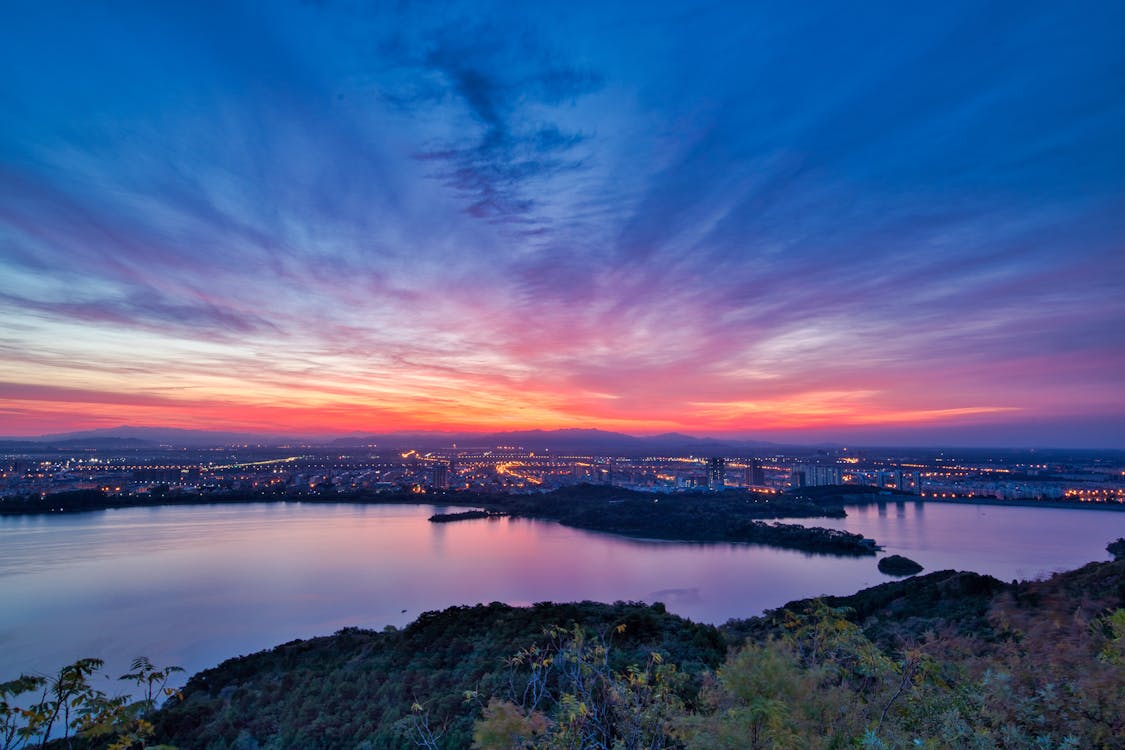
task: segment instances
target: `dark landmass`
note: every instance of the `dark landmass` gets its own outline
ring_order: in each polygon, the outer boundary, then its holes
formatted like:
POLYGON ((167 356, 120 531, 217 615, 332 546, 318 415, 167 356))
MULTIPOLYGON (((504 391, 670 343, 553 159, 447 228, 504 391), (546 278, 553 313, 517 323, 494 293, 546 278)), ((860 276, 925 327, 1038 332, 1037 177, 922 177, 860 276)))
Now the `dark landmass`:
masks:
POLYGON ((573 526, 596 521, 595 516, 614 526, 626 527, 632 523, 645 526, 649 517, 690 516, 711 523, 717 516, 729 521, 733 518, 775 519, 784 518, 845 518, 846 514, 841 504, 811 502, 803 497, 786 494, 761 494, 732 489, 716 492, 659 493, 638 491, 606 485, 578 484, 562 487, 547 493, 498 495, 494 500, 515 513, 571 521, 573 526))
POLYGON ((270 490, 217 489, 204 492, 181 492, 158 489, 144 494, 111 494, 96 490, 79 490, 48 494, 43 496, 37 494, 0 498, 0 515, 12 515, 87 512, 120 508, 143 507, 211 505, 287 502, 318 504, 429 504, 438 505, 461 504, 473 505, 480 498, 489 496, 465 492, 462 498, 452 493, 421 495, 405 491, 383 492, 337 492, 334 488, 319 486, 307 492, 289 492, 270 490))
POLYGON ((919 563, 904 556, 898 555, 890 555, 879 560, 877 566, 879 571, 889 575, 902 576, 910 576, 921 572, 924 568, 919 563))
POLYGON ((440 513, 429 516, 428 521, 435 523, 446 523, 464 520, 470 520, 505 517, 508 514, 481 510, 471 510, 467 511, 450 513, 440 513))
POLYGON ((1107 551, 1113 555, 1115 560, 1121 560, 1125 559, 1125 538, 1120 538, 1107 545, 1107 551))
MULTIPOLYGON (((606 665, 597 674, 621 679, 586 700, 608 702, 607 720, 618 736, 651 711, 673 737, 688 733, 707 747, 772 747, 780 726, 793 747, 850 747, 870 732, 896 747, 927 737, 926 746, 970 746, 974 737, 1006 738, 998 747, 1064 746, 1080 748, 1121 748, 1125 739, 1125 681, 1120 670, 1125 653, 1125 561, 1096 563, 1041 581, 1010 583, 971 573, 943 571, 880 585, 849 596, 796 601, 761 616, 716 627, 695 624, 667 613, 661 604, 540 604, 520 609, 497 603, 425 613, 406 629, 377 632, 348 628, 328 637, 292 642, 269 651, 232 659, 192 677, 181 693, 153 717, 157 740, 187 750, 266 747, 406 749, 419 746, 420 723, 439 730, 432 746, 444 750, 470 747, 476 729, 496 718, 498 701, 509 701, 505 721, 535 718, 524 702, 535 655, 551 655, 560 633, 585 633, 589 643, 604 644, 606 665), (751 718, 775 704, 784 709, 770 726, 751 718), (707 741, 724 736, 744 739, 730 745, 707 741), (641 703, 622 702, 621 695, 644 698, 641 703)), ((559 727, 569 703, 543 700, 543 727, 559 727)), ((549 696, 566 675, 539 670, 549 696)))
POLYGON ((727 541, 748 542, 821 554, 832 554, 848 556, 874 556, 880 548, 874 540, 855 533, 820 527, 807 527, 795 524, 769 523, 758 521, 751 521, 731 526, 727 534, 727 541))
MULTIPOLYGON (((417 503, 416 499, 407 500, 385 501, 378 494, 364 500, 350 500, 342 496, 328 497, 316 494, 297 496, 288 496, 276 493, 225 490, 203 493, 171 492, 153 492, 142 494, 110 494, 97 490, 75 490, 44 495, 12 496, 0 499, 0 515, 30 515, 52 513, 78 513, 121 508, 196 505, 236 504, 291 501, 300 502, 400 502, 417 503)), ((409 497, 408 493, 401 493, 401 497, 409 497)))
POLYGON ((320 487, 307 493, 231 490, 203 494, 160 492, 138 495, 111 495, 92 490, 0 499, 0 515, 71 512, 140 506, 218 504, 273 502, 467 505, 480 507, 482 515, 442 514, 437 523, 500 515, 552 521, 576 528, 638 538, 696 542, 748 542, 818 553, 863 556, 876 554, 876 542, 848 532, 792 524, 762 523, 762 519, 844 517, 843 508, 781 495, 761 495, 732 490, 716 493, 654 494, 601 485, 576 485, 541 494, 510 495, 458 492, 417 494, 409 492, 337 492, 333 487, 320 487))
POLYGON ((648 493, 601 485, 576 485, 541 494, 503 495, 491 496, 480 503, 489 511, 523 518, 549 520, 571 527, 637 538, 673 541, 754 543, 818 553, 865 556, 877 554, 875 541, 849 532, 791 524, 765 523, 761 519, 809 517, 845 517, 842 507, 821 505, 785 496, 761 495, 737 491, 711 493, 665 494, 648 493))

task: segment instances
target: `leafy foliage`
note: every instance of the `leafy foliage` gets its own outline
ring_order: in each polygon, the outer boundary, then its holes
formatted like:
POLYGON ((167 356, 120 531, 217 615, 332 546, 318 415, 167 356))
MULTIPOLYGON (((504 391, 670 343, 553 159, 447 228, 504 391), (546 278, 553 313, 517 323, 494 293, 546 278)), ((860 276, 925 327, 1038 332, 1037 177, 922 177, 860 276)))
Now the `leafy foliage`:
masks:
POLYGON ((143 699, 131 703, 126 696, 109 696, 91 685, 90 678, 102 669, 103 661, 87 657, 64 667, 54 676, 22 675, 15 680, 0 684, 0 750, 55 747, 86 747, 91 740, 105 739, 109 750, 133 750, 147 747, 154 730, 149 718, 156 709, 158 695, 172 696, 176 692, 165 687, 171 674, 182 670, 178 667, 157 668, 142 656, 133 662, 133 672, 119 678, 133 682, 142 690, 143 699))
POLYGON ((666 664, 660 652, 651 652, 643 665, 631 664, 622 670, 611 668, 612 639, 628 630, 622 623, 608 636, 588 633, 578 625, 568 630, 547 628, 547 644, 520 651, 508 662, 513 668, 526 669, 526 685, 518 690, 514 679, 507 700, 491 699, 474 728, 473 747, 482 750, 507 750, 511 748, 619 748, 623 750, 655 749, 673 746, 679 736, 677 725, 692 692, 674 664, 666 664))
POLYGON ((645 664, 654 652, 693 678, 720 665, 727 647, 716 627, 691 623, 667 613, 661 605, 617 604, 541 604, 521 609, 497 603, 425 613, 405 629, 376 632, 350 628, 330 637, 289 643, 267 652, 232 660, 194 676, 183 690, 183 700, 162 709, 155 723, 158 737, 185 750, 231 748, 241 733, 264 747, 339 748, 467 748, 473 742, 474 724, 493 698, 511 697, 515 676, 522 670, 512 663, 515 654, 547 653, 558 647, 558 633, 580 625, 586 633, 606 634, 623 625, 606 657, 607 669, 622 672, 633 664, 645 664))

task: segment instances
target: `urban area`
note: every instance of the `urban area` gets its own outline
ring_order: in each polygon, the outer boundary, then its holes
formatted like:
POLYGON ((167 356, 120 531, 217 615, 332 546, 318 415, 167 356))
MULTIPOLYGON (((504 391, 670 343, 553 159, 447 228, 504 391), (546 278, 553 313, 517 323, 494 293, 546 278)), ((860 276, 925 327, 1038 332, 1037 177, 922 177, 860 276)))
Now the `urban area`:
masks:
POLYGON ((580 483, 607 485, 658 493, 699 492, 738 489, 758 493, 777 493, 797 488, 850 485, 879 488, 889 494, 908 494, 931 500, 960 499, 1125 504, 1125 456, 1109 452, 960 451, 920 450, 908 452, 840 447, 817 449, 794 448, 744 455, 689 455, 667 456, 577 455, 502 445, 456 445, 429 449, 372 445, 331 445, 228 445, 209 448, 68 448, 50 447, 0 454, 0 498, 96 489, 107 495, 158 495, 169 491, 204 494, 234 490, 275 490, 293 495, 335 492, 444 492, 460 490, 507 493, 541 492, 580 483))

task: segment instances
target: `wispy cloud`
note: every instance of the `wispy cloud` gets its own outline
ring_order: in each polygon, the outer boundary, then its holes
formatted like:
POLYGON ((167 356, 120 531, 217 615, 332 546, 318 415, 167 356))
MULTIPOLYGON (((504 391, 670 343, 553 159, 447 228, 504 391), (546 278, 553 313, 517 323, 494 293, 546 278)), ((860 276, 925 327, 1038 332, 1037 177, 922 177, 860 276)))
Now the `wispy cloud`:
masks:
POLYGON ((1075 441, 1090 414, 1125 416, 1125 218, 1125 102, 1112 94, 1125 75, 1124 10, 1102 3, 1022 8, 1018 15, 965 2, 945 3, 908 18, 888 8, 715 3, 686 14, 676 6, 485 5, 452 2, 433 5, 286 4, 265 19, 252 7, 232 9, 219 29, 210 13, 191 4, 123 8, 113 23, 90 11, 62 15, 48 4, 0 9, 0 96, 11 115, 0 122, 0 337, 0 407, 23 432, 64 422, 66 404, 96 420, 294 426, 523 426, 597 425, 642 431, 820 431, 828 418, 858 429, 927 424, 1073 423, 1075 441))
POLYGON ((418 161, 433 165, 433 175, 465 199, 465 210, 473 217, 499 223, 531 225, 529 231, 541 230, 542 217, 535 214, 540 202, 537 193, 549 187, 549 179, 583 166, 574 149, 588 137, 579 130, 565 129, 557 119, 559 109, 598 89, 602 80, 596 72, 565 61, 564 54, 526 28, 514 33, 512 29, 466 17, 432 28, 410 29, 382 43, 387 65, 395 70, 395 83, 381 90, 382 98, 416 119, 446 118, 453 123, 464 123, 453 133, 432 139, 413 154, 418 161))

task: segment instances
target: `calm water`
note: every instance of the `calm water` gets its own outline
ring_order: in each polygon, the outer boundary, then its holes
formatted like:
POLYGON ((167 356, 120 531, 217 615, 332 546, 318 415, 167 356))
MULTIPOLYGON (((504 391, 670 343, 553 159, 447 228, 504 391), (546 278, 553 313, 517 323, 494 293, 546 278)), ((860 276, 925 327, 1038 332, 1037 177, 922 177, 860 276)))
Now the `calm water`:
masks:
MULTIPOLYGON (((745 545, 642 542, 574 530, 549 523, 499 519, 436 525, 425 521, 434 509, 428 506, 384 506, 265 504, 113 510, 79 515, 0 518, 0 681, 24 671, 50 671, 83 655, 103 657, 116 674, 136 655, 148 655, 156 664, 179 664, 191 673, 235 655, 253 652, 296 638, 327 634, 349 625, 373 628, 406 624, 424 610, 491 601, 523 604, 545 600, 661 600, 674 612, 710 623, 754 615, 794 599, 821 594, 843 594, 890 579, 877 572, 874 560, 830 557, 745 545)), ((848 520, 809 522, 861 532, 878 540, 888 552, 905 554, 931 569, 958 568, 990 573, 1003 579, 1028 578, 1106 558, 1105 543, 1125 533, 1125 512, 909 504, 849 509, 848 520)))

